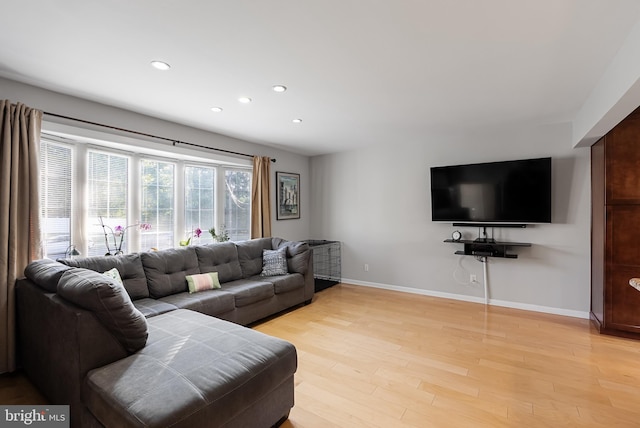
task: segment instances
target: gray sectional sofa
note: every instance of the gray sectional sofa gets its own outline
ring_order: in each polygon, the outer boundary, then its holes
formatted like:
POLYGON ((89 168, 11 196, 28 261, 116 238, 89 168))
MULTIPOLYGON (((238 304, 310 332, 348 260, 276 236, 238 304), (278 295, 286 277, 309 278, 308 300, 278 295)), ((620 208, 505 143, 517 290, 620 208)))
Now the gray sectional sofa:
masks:
POLYGON ((70 404, 72 427, 267 427, 278 425, 286 419, 293 404, 293 377, 297 367, 296 348, 289 343, 243 326, 297 305, 312 302, 314 288, 311 251, 306 243, 288 241, 278 238, 262 238, 248 241, 185 247, 154 252, 54 261, 45 259, 32 262, 16 285, 16 293, 20 362, 27 375, 52 404, 70 404), (202 284, 211 285, 208 279, 217 276, 221 287, 189 293, 187 278, 208 278, 202 284), (262 254, 274 255, 273 249, 287 258, 282 272, 268 270, 262 254), (117 268, 121 282, 103 273, 117 268))

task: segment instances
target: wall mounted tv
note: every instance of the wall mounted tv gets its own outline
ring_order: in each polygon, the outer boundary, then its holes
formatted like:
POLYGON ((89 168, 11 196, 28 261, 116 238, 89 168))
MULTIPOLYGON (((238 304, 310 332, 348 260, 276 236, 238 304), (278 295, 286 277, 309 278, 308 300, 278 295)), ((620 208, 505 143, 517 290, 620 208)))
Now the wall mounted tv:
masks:
POLYGON ((431 167, 431 186, 432 220, 448 222, 495 223, 551 223, 551 158, 539 158, 520 160, 438 167, 431 167))

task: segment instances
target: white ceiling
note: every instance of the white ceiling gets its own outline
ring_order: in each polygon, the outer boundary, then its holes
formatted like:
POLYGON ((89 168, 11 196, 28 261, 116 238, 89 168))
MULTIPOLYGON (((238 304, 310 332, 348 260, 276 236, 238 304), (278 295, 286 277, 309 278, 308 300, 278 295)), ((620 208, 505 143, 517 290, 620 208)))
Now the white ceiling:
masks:
POLYGON ((431 135, 487 131, 499 127, 571 121, 640 17, 640 0, 166 0, 34 0, 2 2, 0 24, 0 76, 253 142, 275 146, 311 156, 379 143, 409 142, 428 143, 431 135), (151 60, 164 60, 173 66, 163 73, 150 67, 151 60), (289 90, 279 95, 270 89, 274 84, 285 84, 289 90), (248 106, 237 102, 237 97, 245 95, 254 99, 248 106), (224 108, 223 113, 210 112, 212 105, 224 108), (292 124, 294 117, 303 119, 302 124, 292 124))

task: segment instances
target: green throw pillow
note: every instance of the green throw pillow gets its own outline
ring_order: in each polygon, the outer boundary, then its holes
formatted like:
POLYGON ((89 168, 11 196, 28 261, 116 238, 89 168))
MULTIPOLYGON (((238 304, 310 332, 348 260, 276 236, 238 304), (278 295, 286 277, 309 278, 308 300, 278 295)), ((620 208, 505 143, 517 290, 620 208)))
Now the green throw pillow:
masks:
POLYGON ((102 274, 111 279, 117 284, 124 287, 124 285, 119 272, 117 268, 113 267, 115 268, 110 269, 102 274))

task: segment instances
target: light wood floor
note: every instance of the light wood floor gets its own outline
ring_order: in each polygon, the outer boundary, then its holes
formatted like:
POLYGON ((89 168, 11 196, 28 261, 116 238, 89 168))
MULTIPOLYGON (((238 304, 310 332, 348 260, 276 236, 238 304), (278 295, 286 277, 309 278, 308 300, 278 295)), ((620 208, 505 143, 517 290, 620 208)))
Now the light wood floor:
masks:
POLYGON ((257 330, 292 341, 298 349, 299 367, 296 376, 296 404, 283 428, 378 427, 640 427, 640 341, 599 335, 586 320, 428 297, 341 284, 316 294, 313 303, 257 326, 257 330))
MULTIPOLYGON (((341 284, 316 294, 313 303, 257 325, 255 329, 291 341, 298 348, 299 366, 296 376, 295 406, 283 428, 374 427, 640 427, 640 341, 600 335, 584 320, 348 285, 341 284)), ((22 376, 0 376, 0 404, 36 404, 42 399, 22 376)))

